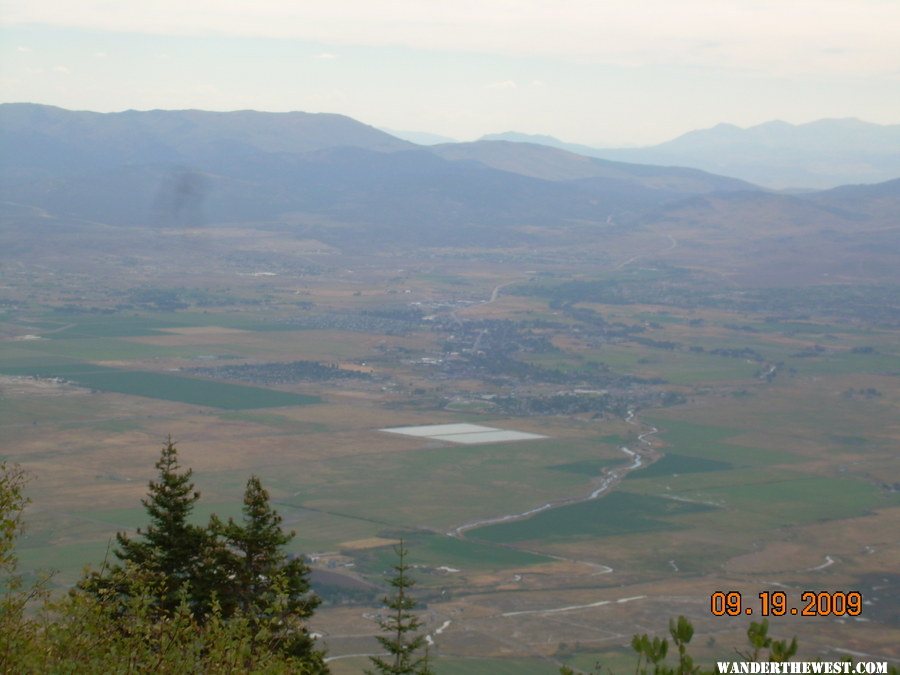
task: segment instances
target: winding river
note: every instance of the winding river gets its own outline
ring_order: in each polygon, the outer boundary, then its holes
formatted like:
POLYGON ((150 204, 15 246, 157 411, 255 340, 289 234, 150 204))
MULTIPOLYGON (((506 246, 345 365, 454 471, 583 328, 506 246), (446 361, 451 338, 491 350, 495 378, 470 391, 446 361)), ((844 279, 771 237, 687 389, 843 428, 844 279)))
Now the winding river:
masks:
MULTIPOLYGON (((638 436, 639 446, 636 450, 623 446, 619 449, 633 461, 626 466, 611 470, 607 470, 598 478, 596 487, 586 495, 559 499, 519 513, 500 515, 463 524, 447 532, 449 536, 463 538, 466 532, 480 527, 522 520, 551 509, 597 499, 605 494, 629 473, 658 458, 648 437, 658 433, 658 428, 652 427, 638 436)), ((629 410, 625 419, 628 424, 639 426, 635 419, 634 410, 629 410)))

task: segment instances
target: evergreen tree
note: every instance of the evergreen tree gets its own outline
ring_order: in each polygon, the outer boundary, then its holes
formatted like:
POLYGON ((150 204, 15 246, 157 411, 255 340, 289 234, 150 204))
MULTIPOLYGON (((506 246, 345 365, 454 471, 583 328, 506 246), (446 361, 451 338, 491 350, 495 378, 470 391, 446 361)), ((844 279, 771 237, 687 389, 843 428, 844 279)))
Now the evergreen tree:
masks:
MULTIPOLYGON (((374 672, 384 675, 432 675, 427 648, 422 656, 416 654, 426 643, 425 635, 416 632, 421 628, 421 622, 412 612, 416 605, 416 600, 407 591, 416 583, 408 574, 409 566, 406 562, 407 551, 401 540, 399 545, 393 548, 399 560, 393 567, 395 574, 388 580, 394 592, 384 598, 384 604, 387 610, 387 617, 379 620, 379 627, 389 635, 375 637, 388 653, 388 658, 369 657, 376 669, 374 672)), ((366 671, 368 675, 374 675, 373 671, 366 671)))
POLYGON ((258 477, 251 476, 245 489, 242 524, 230 519, 224 526, 214 518, 210 528, 223 537, 227 546, 222 565, 227 581, 221 588, 221 603, 226 614, 237 613, 268 634, 284 653, 321 663, 321 654, 317 651, 304 623, 313 613, 320 601, 310 590, 309 576, 310 570, 301 558, 291 557, 282 549, 296 536, 294 532, 285 533, 281 528, 282 517, 271 507, 269 494, 262 486, 258 477))
POLYGON ((175 445, 169 435, 155 466, 159 473, 158 480, 150 480, 148 497, 141 500, 152 522, 144 529, 137 529, 138 540, 120 531, 116 536, 118 547, 113 553, 130 571, 129 575, 121 574, 124 565, 114 565, 108 570, 92 574, 80 584, 81 589, 108 598, 118 596, 123 601, 134 594, 127 579, 140 575, 144 588, 154 588, 152 598, 156 611, 163 615, 171 614, 182 602, 184 596, 195 616, 201 616, 208 610, 210 597, 215 585, 210 578, 216 571, 208 562, 216 556, 211 551, 215 542, 205 529, 187 522, 199 495, 191 481, 192 469, 181 471, 175 445))
POLYGON ((33 622, 29 620, 26 608, 29 602, 43 595, 39 587, 27 588, 17 570, 17 559, 15 553, 15 544, 22 527, 22 512, 28 501, 23 492, 26 478, 22 469, 16 465, 9 465, 4 461, 0 461, 0 673, 16 672, 10 665, 21 645, 33 633, 33 622))
POLYGON ((0 571, 14 569, 16 561, 14 553, 14 546, 15 538, 21 527, 22 510, 28 501, 22 492, 25 482, 25 475, 21 467, 8 465, 4 460, 0 465, 0 571))

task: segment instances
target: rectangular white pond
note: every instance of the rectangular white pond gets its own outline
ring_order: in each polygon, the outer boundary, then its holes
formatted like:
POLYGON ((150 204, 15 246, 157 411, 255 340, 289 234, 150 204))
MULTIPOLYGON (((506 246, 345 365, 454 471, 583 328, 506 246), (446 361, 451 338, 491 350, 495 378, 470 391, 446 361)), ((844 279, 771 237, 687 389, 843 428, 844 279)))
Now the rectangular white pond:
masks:
POLYGON ((507 430, 472 424, 460 423, 458 424, 446 424, 388 428, 379 430, 385 432, 462 444, 498 443, 539 439, 547 437, 542 435, 512 430, 507 430))
POLYGON ((463 444, 495 443, 539 439, 546 438, 546 436, 531 433, 499 429, 494 431, 475 433, 456 434, 433 436, 429 438, 463 444))
POLYGON ((402 427, 381 429, 381 431, 411 436, 424 437, 432 437, 440 435, 474 433, 496 431, 496 429, 491 427, 465 423, 458 423, 454 424, 446 424, 402 427))

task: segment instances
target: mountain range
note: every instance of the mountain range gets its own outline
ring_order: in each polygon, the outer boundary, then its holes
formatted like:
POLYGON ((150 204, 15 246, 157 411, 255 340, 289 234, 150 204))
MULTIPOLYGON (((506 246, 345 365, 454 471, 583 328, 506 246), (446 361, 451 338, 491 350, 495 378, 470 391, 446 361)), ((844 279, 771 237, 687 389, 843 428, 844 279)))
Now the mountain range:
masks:
POLYGON ((621 217, 688 196, 723 190, 757 189, 749 184, 689 169, 638 166, 587 158, 541 146, 506 143, 483 143, 421 147, 341 115, 294 113, 163 111, 108 113, 75 112, 31 104, 0 105, 0 196, 4 201, 29 204, 54 214, 112 224, 143 225, 195 224, 286 219, 341 226, 377 226, 382 236, 458 239, 463 231, 478 230, 480 239, 492 238, 505 226, 606 222, 611 215, 621 217))
POLYGON ((825 119, 797 126, 777 120, 745 129, 729 124, 721 124, 708 129, 693 131, 661 144, 637 148, 599 148, 563 142, 550 136, 532 135, 509 132, 485 136, 481 140, 499 140, 540 144, 588 156, 625 162, 684 166, 742 179, 771 189, 825 189, 845 184, 876 183, 900 177, 900 125, 878 125, 854 119, 825 119))
POLYGON ((787 230, 813 233, 824 227, 846 231, 893 229, 900 206, 900 181, 791 196, 774 194, 749 182, 688 167, 650 165, 590 157, 542 144, 491 140, 419 146, 344 116, 332 114, 180 111, 76 112, 34 104, 0 104, 0 213, 6 222, 22 223, 26 215, 60 223, 85 222, 120 226, 179 227, 246 224, 293 228, 298 233, 344 249, 369 250, 373 247, 446 246, 508 246, 580 241, 594 244, 627 228, 631 230, 673 228, 690 231, 774 237, 787 230))

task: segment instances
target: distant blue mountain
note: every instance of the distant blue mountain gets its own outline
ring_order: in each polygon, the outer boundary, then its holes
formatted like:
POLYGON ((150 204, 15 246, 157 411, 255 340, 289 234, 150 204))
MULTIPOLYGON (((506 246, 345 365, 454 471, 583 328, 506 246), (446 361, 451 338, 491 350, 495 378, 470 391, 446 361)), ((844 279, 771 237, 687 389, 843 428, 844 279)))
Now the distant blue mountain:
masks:
POLYGON ((417 131, 407 131, 390 129, 382 126, 381 130, 395 137, 415 144, 428 146, 449 143, 454 143, 458 140, 447 136, 427 132, 417 131))
POLYGON ((486 140, 507 140, 541 144, 604 159, 645 164, 686 166, 737 178, 774 189, 804 188, 825 189, 845 184, 878 183, 900 177, 900 125, 878 125, 854 119, 824 119, 806 124, 794 125, 777 120, 745 129, 729 124, 721 124, 708 129, 693 131, 659 145, 637 148, 601 148, 565 143, 549 136, 532 136, 510 132, 485 136, 486 140))
POLYGON ((496 242, 524 236, 530 226, 587 228, 592 223, 601 224, 697 194, 757 189, 746 183, 692 169, 641 166, 589 158, 534 144, 498 143, 446 144, 430 147, 418 146, 341 115, 253 112, 157 111, 98 114, 29 104, 0 104, 0 201, 37 208, 62 220, 79 219, 114 225, 167 227, 211 223, 304 223, 322 239, 341 237, 362 247, 366 241, 496 242))

